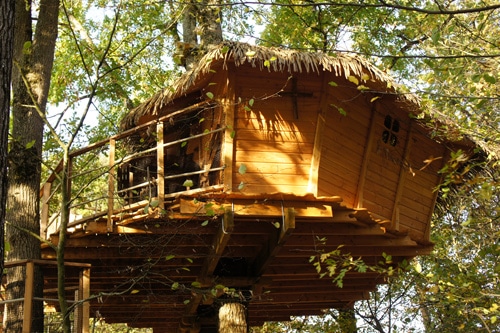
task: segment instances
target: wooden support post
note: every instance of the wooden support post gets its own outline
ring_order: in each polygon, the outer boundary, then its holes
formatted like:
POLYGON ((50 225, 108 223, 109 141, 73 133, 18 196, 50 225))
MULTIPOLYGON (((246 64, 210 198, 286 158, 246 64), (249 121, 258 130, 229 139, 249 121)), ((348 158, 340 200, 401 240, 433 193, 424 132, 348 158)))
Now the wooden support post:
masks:
POLYGON ((219 310, 219 333, 247 333, 247 320, 246 309, 244 305, 240 303, 236 302, 231 302, 223 305, 219 310))
POLYGON ((78 307, 80 311, 80 321, 81 331, 77 331, 77 333, 89 333, 89 327, 90 305, 88 301, 90 294, 90 268, 82 268, 79 275, 79 296, 80 296, 79 300, 84 302, 78 307))
POLYGON ((376 109, 375 104, 371 110, 370 126, 366 141, 360 175, 359 178, 356 195, 353 207, 355 208, 359 208, 363 207, 364 187, 366 180, 367 172, 373 145, 376 123, 376 109))
POLYGON ((412 128, 413 121, 411 121, 409 127, 405 145, 403 155, 403 161, 400 166, 397 188, 392 212, 391 223, 390 229, 399 231, 399 215, 400 207, 399 207, 405 186, 405 182, 407 175, 410 171, 406 170, 405 166, 409 159, 412 143, 413 139, 412 128))
POLYGON ((319 176, 319 170, 321 159, 321 155, 323 144, 324 133, 328 110, 331 108, 329 101, 328 87, 330 87, 329 82, 329 76, 324 73, 322 75, 322 83, 320 95, 320 101, 314 141, 313 152, 309 174, 307 192, 313 194, 316 198, 319 194, 319 186, 318 182, 319 176))
POLYGON ((222 111, 224 114, 224 125, 226 126, 226 130, 224 133, 222 152, 223 161, 225 169, 224 168, 223 181, 225 190, 233 191, 233 173, 235 148, 234 140, 237 135, 237 130, 235 127, 236 123, 235 119, 236 115, 235 109, 239 106, 237 106, 234 88, 232 83, 235 82, 235 78, 234 71, 228 71, 228 83, 226 86, 227 90, 222 105, 222 111))
POLYGON ((157 125, 157 181, 156 179, 157 185, 157 192, 159 204, 158 206, 160 209, 164 209, 165 183, 164 156, 164 123, 160 121, 157 125))
POLYGON ((112 218, 114 209, 114 196, 115 174, 115 159, 116 139, 110 139, 109 144, 109 164, 108 162, 109 167, 108 188, 108 203, 107 226, 107 231, 112 233, 113 229, 113 222, 112 218))
POLYGON ((279 233, 276 238, 271 237, 266 247, 264 247, 256 257, 253 268, 254 276, 260 276, 264 273, 266 269, 284 245, 289 237, 295 229, 295 210, 291 207, 281 209, 283 218, 280 226, 279 233))
POLYGON ((318 196, 318 176, 320 160, 321 156, 322 144, 324 135, 325 119, 322 114, 318 114, 316 131, 315 136, 313 151, 309 175, 308 185, 307 192, 315 195, 313 196, 318 196))
MULTIPOLYGON (((207 277, 210 277, 213 273, 218 263, 220 258, 224 251, 234 228, 234 211, 227 209, 221 221, 221 225, 216 235, 212 245, 212 249, 210 255, 206 257, 202 268, 201 268, 198 280, 201 281, 207 281, 207 277)), ((183 321, 189 322, 191 317, 196 314, 197 307, 203 300, 203 295, 200 293, 195 295, 187 305, 185 311, 185 315, 183 321)))
POLYGON ((90 295, 89 288, 90 290, 90 268, 81 268, 79 275, 79 283, 78 290, 75 290, 75 302, 79 302, 74 311, 74 333, 89 333, 89 304, 88 299, 90 295))
POLYGON ((23 319, 23 333, 31 333, 32 309, 33 302, 34 284, 34 262, 30 260, 26 262, 26 270, 25 291, 24 296, 23 319))
POLYGON ((200 274, 200 278, 204 278, 207 276, 212 274, 216 267, 221 255, 222 255, 231 236, 231 234, 234 228, 234 215, 232 210, 226 210, 225 214, 221 220, 221 225, 214 241, 212 245, 213 250, 212 255, 208 256, 203 266, 200 274))
MULTIPOLYGON (((76 333, 80 333, 82 329, 82 328, 81 322, 82 310, 80 306, 76 306, 74 310, 73 319, 73 325, 74 327, 73 332, 76 333)), ((74 301, 78 303, 81 298, 81 291, 79 287, 78 289, 74 291, 74 301)))

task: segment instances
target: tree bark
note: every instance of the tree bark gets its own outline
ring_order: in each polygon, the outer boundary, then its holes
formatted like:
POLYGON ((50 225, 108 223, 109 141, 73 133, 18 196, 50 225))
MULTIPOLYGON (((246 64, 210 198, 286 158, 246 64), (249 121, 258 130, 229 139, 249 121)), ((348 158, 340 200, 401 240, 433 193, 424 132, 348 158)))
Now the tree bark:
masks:
POLYGON ((221 43, 223 39, 221 24, 221 13, 220 0, 202 0, 198 10, 198 19, 200 35, 200 44, 202 49, 206 49, 210 45, 215 45, 221 43))
POLYGON ((219 333, 247 333, 246 310, 245 306, 240 303, 234 302, 232 303, 227 303, 222 306, 219 311, 219 333))
POLYGON ((176 52, 183 57, 181 63, 186 69, 191 69, 206 52, 209 46, 221 43, 223 39, 221 23, 221 13, 220 15, 221 5, 220 0, 201 0, 203 1, 192 2, 188 3, 185 8, 182 20, 182 43, 179 44, 180 49, 176 52))
POLYGON ((357 331, 357 326, 355 313, 353 305, 352 307, 342 308, 344 309, 339 309, 339 314, 338 323, 342 331, 342 332, 349 333, 356 333, 357 331))
POLYGON ((15 0, 0 1, 0 271, 3 272, 4 266, 4 231, 6 211, 7 188, 7 163, 8 137, 10 114, 10 92, 12 67, 13 53, 14 19, 15 0))
MULTIPOLYGON (((23 0, 16 0, 14 48, 14 60, 17 64, 12 71, 13 106, 12 111, 13 124, 12 131, 13 142, 8 156, 9 162, 8 180, 7 219, 10 224, 6 231, 7 240, 10 245, 8 260, 39 259, 41 255, 39 240, 28 233, 40 235, 39 198, 43 132, 43 121, 37 110, 45 113, 53 63, 58 21, 59 0, 40 0, 39 11, 34 37, 32 30, 31 1, 23 0)), ((24 285, 25 267, 18 267, 7 272, 7 295, 9 299, 24 297, 24 285)), ((7 306, 7 319, 5 323, 6 332, 22 332, 22 303, 12 303, 7 306)), ((37 301, 33 303, 32 332, 43 332, 43 302, 37 301)), ((38 266, 35 270, 34 292, 36 297, 43 297, 43 280, 41 271, 38 266)))

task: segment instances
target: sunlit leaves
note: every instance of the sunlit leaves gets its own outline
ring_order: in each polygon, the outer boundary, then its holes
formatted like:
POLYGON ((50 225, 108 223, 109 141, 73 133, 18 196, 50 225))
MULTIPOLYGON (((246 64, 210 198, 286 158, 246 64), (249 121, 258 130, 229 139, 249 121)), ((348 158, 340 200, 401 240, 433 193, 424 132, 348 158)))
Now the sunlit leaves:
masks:
POLYGON ((247 169, 246 165, 243 163, 241 163, 239 168, 238 171, 239 174, 244 175, 246 173, 247 169))

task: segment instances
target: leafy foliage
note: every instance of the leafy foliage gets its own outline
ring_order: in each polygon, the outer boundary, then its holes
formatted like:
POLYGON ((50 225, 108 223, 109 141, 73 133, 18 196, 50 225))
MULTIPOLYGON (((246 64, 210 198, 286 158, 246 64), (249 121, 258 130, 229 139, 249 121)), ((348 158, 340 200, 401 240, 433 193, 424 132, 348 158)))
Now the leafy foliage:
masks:
MULTIPOLYGON (((226 38, 246 41, 255 34, 254 22, 265 27, 258 43, 333 54, 337 51, 362 54, 396 77, 411 92, 418 94, 427 113, 450 119, 459 129, 457 136, 464 134, 475 140, 488 156, 467 168, 463 163, 472 161, 462 152, 453 152, 451 162, 442 170, 444 178, 442 186, 444 200, 434 219, 432 239, 436 244, 435 255, 418 259, 408 274, 393 277, 389 284, 374 292, 370 301, 359 303, 356 308, 361 332, 389 332, 404 331, 447 332, 498 331, 500 254, 498 147, 500 140, 500 115, 498 104, 500 94, 499 9, 494 1, 384 1, 344 2, 279 0, 272 3, 257 5, 225 2, 220 10, 226 38), (416 320, 422 325, 410 326, 416 320)), ((76 130, 81 131, 72 148, 84 147, 117 132, 119 119, 132 108, 166 86, 182 72, 174 63, 177 43, 180 39, 180 21, 185 9, 183 2, 79 0, 64 1, 51 88, 49 117, 60 138, 69 138, 76 130), (80 111, 88 103, 92 113, 84 116, 80 111), (82 117, 88 117, 80 129, 82 117)), ((267 324, 253 332, 340 332, 338 311, 328 311, 323 318, 296 318, 289 323, 267 324)), ((351 269, 368 270, 372 269, 356 259, 335 251, 312 258, 319 273, 332 278, 341 288, 343 275, 351 269)), ((50 132, 45 134, 44 161, 49 170, 60 160, 61 149, 50 132)), ((103 182, 88 183, 97 176, 89 173, 73 186, 83 202, 91 191, 98 193, 107 185, 103 182)), ((74 170, 99 170, 106 165, 107 151, 90 159, 74 160, 74 170)), ((236 293, 221 286, 203 292, 207 294, 236 293)), ((169 280, 171 289, 199 289, 197 285, 185 286, 169 280)), ((445 134, 442 123, 434 123, 434 135, 445 134)), ((243 176, 246 172, 246 166, 241 164, 238 171, 243 176)), ((363 89, 358 77, 350 80, 363 89)), ((251 111, 253 99, 244 108, 251 111)), ((246 185, 243 181, 238 188, 242 191, 246 185)), ((215 210, 206 205, 207 213, 215 210)), ((156 208, 153 201, 147 208, 156 208)), ((345 110, 337 108, 342 115, 345 110)))

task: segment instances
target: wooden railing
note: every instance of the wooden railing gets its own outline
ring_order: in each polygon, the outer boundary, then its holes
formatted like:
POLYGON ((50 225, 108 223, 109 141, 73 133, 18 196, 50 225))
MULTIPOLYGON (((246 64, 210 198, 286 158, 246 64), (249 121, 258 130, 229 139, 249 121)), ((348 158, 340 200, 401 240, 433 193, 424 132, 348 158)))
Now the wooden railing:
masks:
MULTIPOLYGON (((165 184, 173 179, 214 172, 218 172, 224 169, 222 165, 209 168, 199 166, 200 170, 186 172, 182 170, 174 174, 165 174, 165 150, 169 147, 181 144, 226 130, 224 126, 167 142, 164 141, 164 123, 173 121, 176 117, 215 107, 216 103, 209 101, 205 101, 168 114, 164 116, 85 147, 71 152, 68 168, 70 174, 68 187, 71 193, 70 204, 71 213, 69 228, 77 228, 89 220, 100 218, 107 218, 107 229, 110 233, 113 229, 113 215, 132 203, 126 199, 126 193, 137 193, 142 189, 154 187, 156 191, 155 196, 158 201, 159 207, 163 208, 165 194, 165 184), (152 170, 156 177, 147 177, 146 181, 119 189, 117 185, 117 170, 134 160, 145 156, 154 156, 156 160, 156 170, 152 170), (156 128, 156 144, 127 155, 126 140, 141 133, 151 129, 156 128)), ((60 188, 59 175, 63 167, 62 160, 41 187, 41 223, 42 233, 47 237, 58 229, 60 206, 60 188)))
MULTIPOLYGON (((35 266, 52 266, 57 267, 57 262, 49 260, 39 260, 32 259, 28 260, 23 260, 7 262, 4 264, 6 270, 11 269, 17 266, 26 266, 26 270, 24 282, 24 297, 16 299, 12 299, 0 301, 0 306, 9 303, 23 302, 23 326, 22 333, 31 333, 32 317, 32 312, 33 302, 37 301, 53 303, 59 303, 58 299, 43 297, 36 297, 34 292, 35 266)), ((66 287, 66 290, 74 290, 75 294, 75 301, 68 300, 69 303, 75 303, 79 304, 74 309, 74 332, 85 333, 89 333, 89 302, 87 301, 90 295, 90 276, 91 264, 72 262, 65 262, 65 267, 75 267, 79 269, 78 278, 78 283, 76 286, 72 285, 66 287)), ((44 290, 44 292, 49 292, 52 290, 44 290)))

